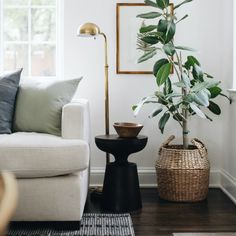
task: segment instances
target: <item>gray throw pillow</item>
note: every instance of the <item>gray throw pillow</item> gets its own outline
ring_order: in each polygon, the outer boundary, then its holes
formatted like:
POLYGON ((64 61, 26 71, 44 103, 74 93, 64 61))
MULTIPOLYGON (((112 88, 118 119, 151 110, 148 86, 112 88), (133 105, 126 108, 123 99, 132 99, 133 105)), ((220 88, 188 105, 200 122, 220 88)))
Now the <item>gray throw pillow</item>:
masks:
POLYGON ((17 97, 14 124, 14 131, 35 132, 46 133, 59 136, 61 135, 61 120, 62 110, 63 106, 71 101, 76 91, 81 78, 76 79, 68 80, 37 80, 27 81, 21 84, 20 83, 19 91, 17 97))
POLYGON ((23 69, 20 69, 14 72, 8 73, 7 73, 1 76, 0 77, 0 134, 8 134, 12 133, 12 123, 14 115, 15 105, 15 100, 19 85, 21 73, 23 69))

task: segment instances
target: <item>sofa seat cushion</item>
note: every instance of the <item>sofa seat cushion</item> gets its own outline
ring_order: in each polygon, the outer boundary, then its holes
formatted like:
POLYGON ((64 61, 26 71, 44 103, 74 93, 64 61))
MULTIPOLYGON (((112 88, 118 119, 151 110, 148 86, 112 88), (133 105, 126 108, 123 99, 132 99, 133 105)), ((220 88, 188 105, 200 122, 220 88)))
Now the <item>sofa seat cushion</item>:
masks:
POLYGON ((6 134, 0 135, 0 169, 8 170, 13 172, 17 178, 26 178, 49 177, 70 174, 79 171, 85 170, 89 165, 89 148, 88 143, 82 140, 76 140, 64 139, 60 137, 47 134, 18 132, 8 135, 6 134))

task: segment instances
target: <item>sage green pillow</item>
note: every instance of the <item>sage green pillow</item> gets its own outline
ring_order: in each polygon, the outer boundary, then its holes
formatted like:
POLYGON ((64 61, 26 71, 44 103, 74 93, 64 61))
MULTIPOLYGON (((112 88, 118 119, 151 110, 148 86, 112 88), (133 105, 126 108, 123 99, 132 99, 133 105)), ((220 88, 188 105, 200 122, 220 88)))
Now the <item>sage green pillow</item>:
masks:
POLYGON ((26 81, 20 84, 16 102, 15 114, 14 123, 14 132, 35 132, 46 133, 54 135, 61 136, 61 120, 62 110, 63 106, 71 101, 77 89, 79 83, 82 78, 67 80, 36 80, 26 81))

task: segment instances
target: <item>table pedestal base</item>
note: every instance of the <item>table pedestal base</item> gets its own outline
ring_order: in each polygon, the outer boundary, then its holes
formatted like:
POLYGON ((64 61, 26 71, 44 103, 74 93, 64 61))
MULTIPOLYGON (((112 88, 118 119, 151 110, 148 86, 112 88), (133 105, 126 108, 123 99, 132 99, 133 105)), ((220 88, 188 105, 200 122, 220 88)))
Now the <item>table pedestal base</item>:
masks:
POLYGON ((121 164, 114 162, 107 164, 103 188, 102 204, 104 209, 109 210, 115 212, 128 212, 137 210, 142 208, 141 193, 140 195, 139 181, 137 171, 137 167, 135 163, 125 162, 121 164))

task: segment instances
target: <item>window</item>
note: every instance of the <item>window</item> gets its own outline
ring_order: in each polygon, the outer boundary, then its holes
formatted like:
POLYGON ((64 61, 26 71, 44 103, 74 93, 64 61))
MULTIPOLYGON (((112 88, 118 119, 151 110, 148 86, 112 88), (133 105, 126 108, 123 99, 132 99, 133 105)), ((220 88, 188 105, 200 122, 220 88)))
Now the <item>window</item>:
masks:
POLYGON ((58 38, 59 29, 58 25, 59 25, 58 17, 59 13, 59 0, 0 0, 0 30, 1 34, 0 43, 0 70, 3 71, 13 70, 17 68, 24 67, 23 75, 30 78, 35 77, 48 77, 52 78, 58 76, 58 63, 57 58, 59 58, 59 42, 58 38))

